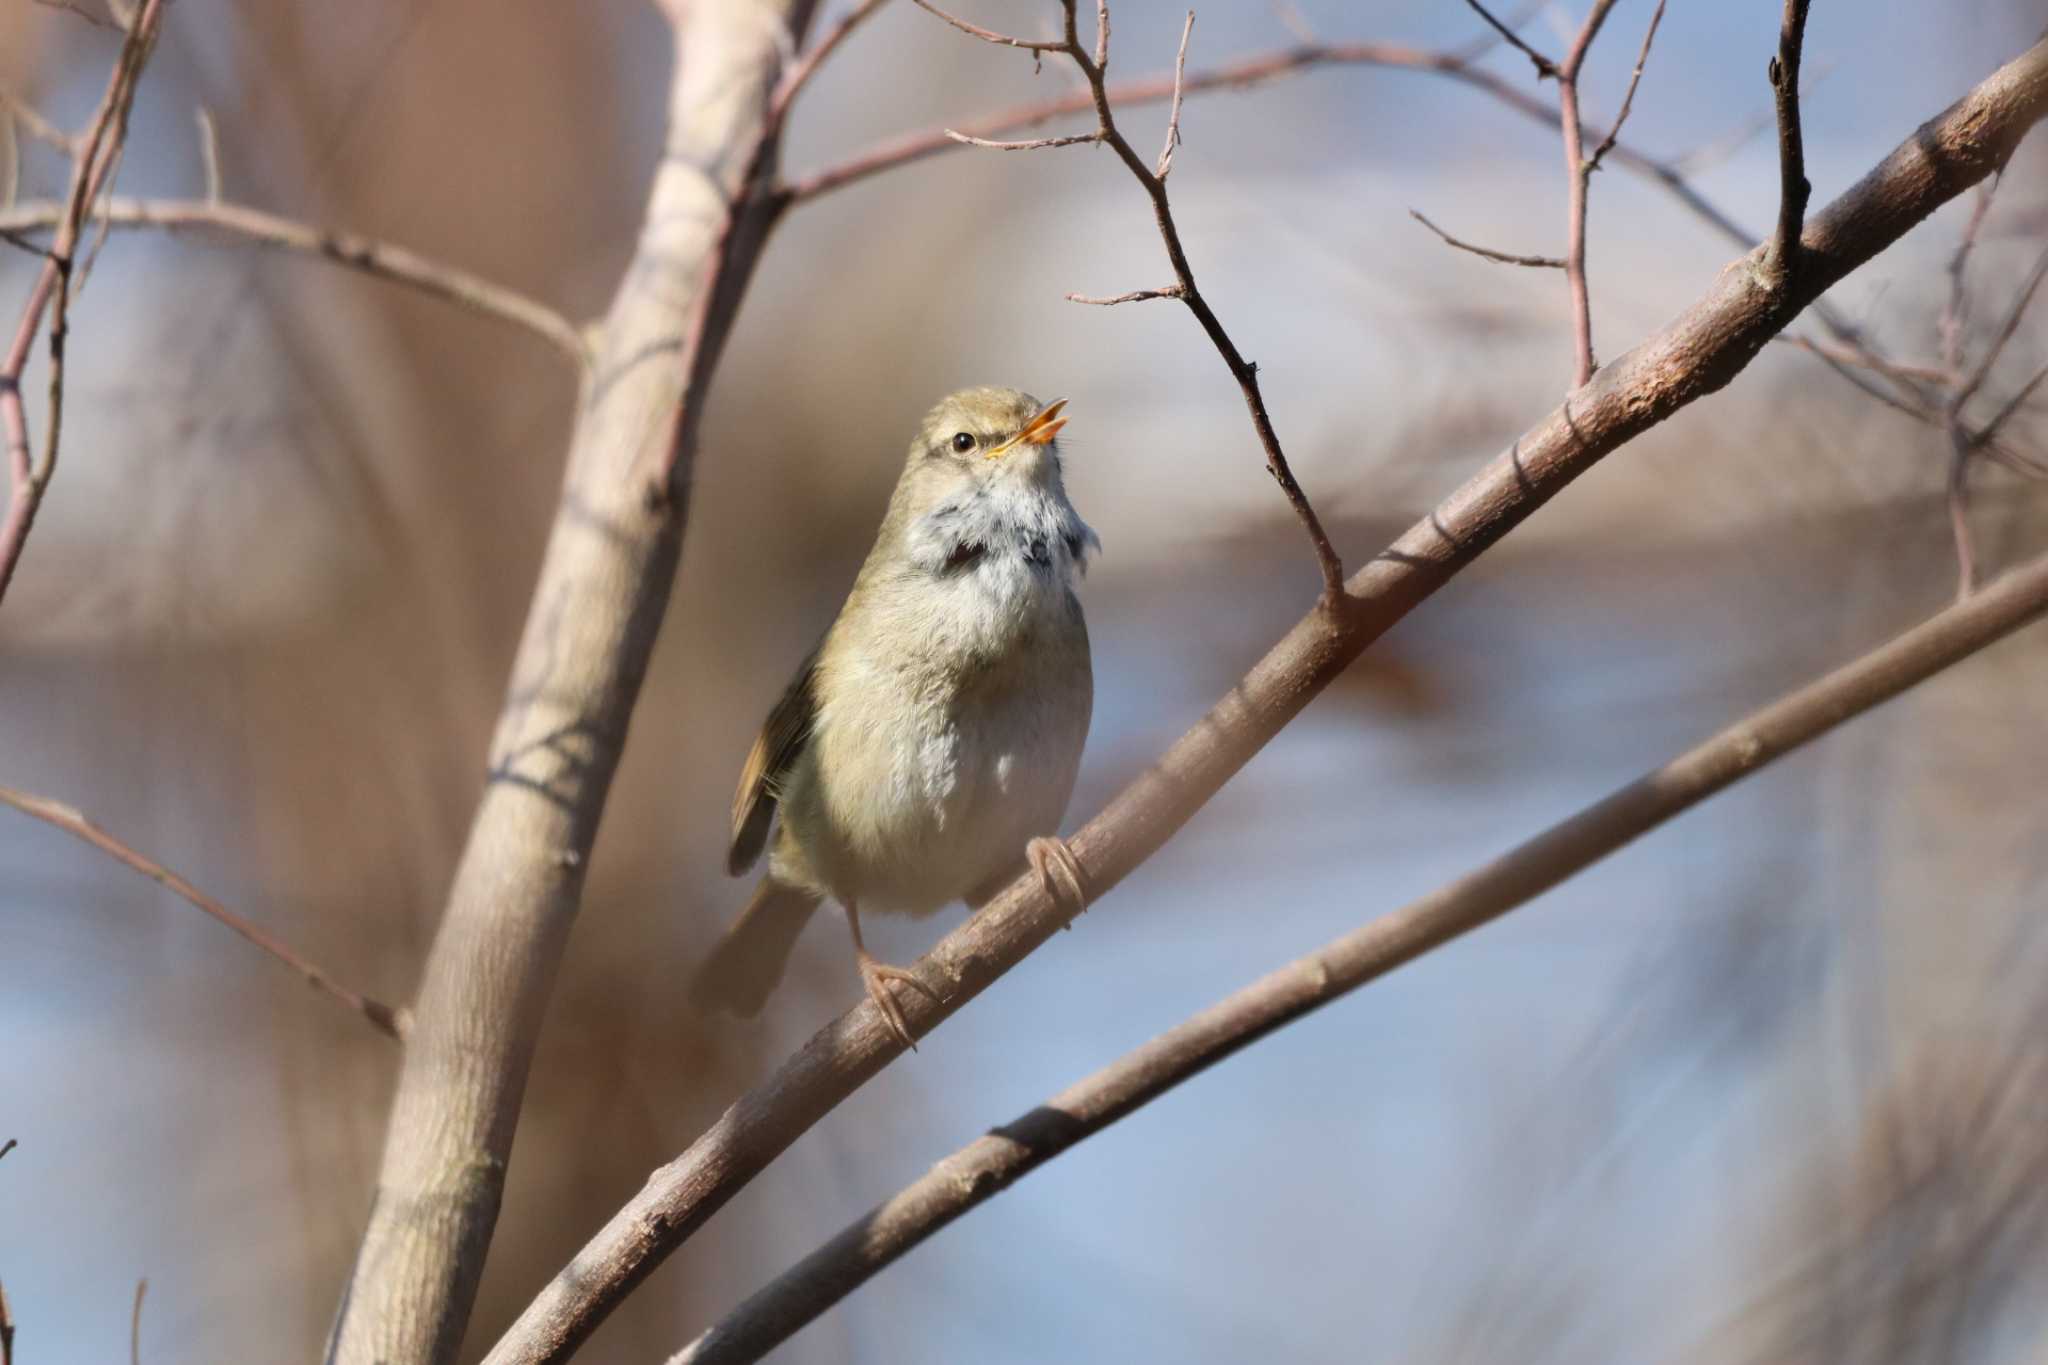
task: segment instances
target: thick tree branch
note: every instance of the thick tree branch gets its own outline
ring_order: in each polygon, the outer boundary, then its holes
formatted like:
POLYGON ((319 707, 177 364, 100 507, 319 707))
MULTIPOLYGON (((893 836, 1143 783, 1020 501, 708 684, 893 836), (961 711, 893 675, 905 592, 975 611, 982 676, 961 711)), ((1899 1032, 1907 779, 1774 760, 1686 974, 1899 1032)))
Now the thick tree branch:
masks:
MULTIPOLYGON (((241 205, 210 200, 158 200, 117 197, 104 200, 92 216, 116 228, 150 228, 173 232, 209 232, 253 244, 311 256, 378 279, 410 287, 482 315, 521 326, 550 343, 581 366, 589 361, 588 349, 576 326, 549 306, 462 270, 423 257, 404 248, 354 234, 320 228, 241 205)), ((61 222, 65 206, 51 201, 30 201, 0 211, 0 233, 48 229, 61 222)))
POLYGON ((184 878, 115 838, 73 806, 0 786, 0 803, 63 831, 100 850, 132 870, 162 885, 304 978, 311 985, 358 1014, 390 1038, 402 1039, 410 1021, 407 1013, 339 985, 326 972, 268 932, 211 897, 184 878))
POLYGON ((1869 653, 1738 721, 1711 738, 1430 895, 1372 921, 1243 988, 944 1159, 741 1304, 672 1358, 668 1365, 734 1365, 759 1359, 909 1250, 1054 1157, 1266 1035, 1520 906, 1768 764, 2048 614, 2048 555, 1869 653))
MULTIPOLYGON (((1068 841, 1098 898, 1131 873, 1374 640, 1605 455, 1732 380, 1780 329, 1824 291, 1999 165, 2048 109, 2048 40, 2019 56, 1909 137, 1866 177, 1807 223, 1802 268, 1782 292, 1754 287, 1761 248, 1723 270, 1708 293, 1667 327, 1616 360, 1348 580, 1340 610, 1310 612, 1197 724, 1068 841)), ((740 1099, 682 1155, 659 1169, 539 1295, 487 1357, 491 1365, 566 1360, 625 1295, 787 1146, 903 1051, 872 1002, 863 1002, 819 1031, 796 1055, 740 1099)), ((915 968, 942 998, 905 997, 905 1013, 918 1034, 930 1031, 1058 931, 1072 911, 1027 875, 935 946, 915 968)))
POLYGON ((0 369, 0 439, 4 439, 11 479, 9 507, 0 524, 0 599, 4 599, 46 489, 55 470, 60 444, 68 318, 77 248, 90 207, 109 186, 126 136, 128 115, 143 68, 158 36, 165 0, 145 0, 128 27, 109 84, 85 132, 73 141, 73 168, 64 208, 0 369), (40 456, 33 455, 21 387, 26 365, 48 315, 49 383, 47 429, 40 456))
POLYGON ((329 1359, 351 1365, 452 1361, 466 1325, 495 1221, 536 1034, 580 899, 591 847, 678 565, 700 401, 774 213, 760 189, 774 164, 773 102, 788 50, 809 24, 810 0, 672 0, 677 55, 666 147, 649 192, 639 243, 611 305, 579 404, 560 501, 489 757, 487 778, 426 969, 389 1125, 375 1200, 329 1346, 329 1359))

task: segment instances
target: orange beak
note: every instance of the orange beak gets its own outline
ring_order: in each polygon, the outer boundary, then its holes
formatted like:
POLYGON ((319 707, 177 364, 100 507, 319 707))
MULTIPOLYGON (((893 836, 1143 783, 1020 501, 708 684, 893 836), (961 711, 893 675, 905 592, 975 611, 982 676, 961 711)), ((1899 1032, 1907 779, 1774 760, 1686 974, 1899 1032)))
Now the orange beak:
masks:
POLYGON ((1060 415, 1067 402, 1062 399, 1050 404, 1031 417, 1018 434, 1010 440, 990 450, 986 458, 995 458, 1007 452, 1014 446, 1020 444, 1043 446, 1053 441, 1067 421, 1060 415))

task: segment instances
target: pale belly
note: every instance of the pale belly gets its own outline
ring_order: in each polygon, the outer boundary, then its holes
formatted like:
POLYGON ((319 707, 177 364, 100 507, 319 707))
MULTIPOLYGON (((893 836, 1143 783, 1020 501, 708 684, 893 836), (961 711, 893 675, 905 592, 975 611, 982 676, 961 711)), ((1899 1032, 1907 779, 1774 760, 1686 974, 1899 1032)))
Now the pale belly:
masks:
POLYGON ((959 900, 1025 865, 1025 844, 1036 836, 1056 833, 1074 784, 1089 721, 1093 693, 1085 630, 1076 606, 1044 621, 1003 660, 950 687, 934 680, 954 675, 887 658, 841 658, 821 701, 810 745, 790 777, 782 808, 787 837, 777 849, 776 874, 872 910, 923 915, 959 900))

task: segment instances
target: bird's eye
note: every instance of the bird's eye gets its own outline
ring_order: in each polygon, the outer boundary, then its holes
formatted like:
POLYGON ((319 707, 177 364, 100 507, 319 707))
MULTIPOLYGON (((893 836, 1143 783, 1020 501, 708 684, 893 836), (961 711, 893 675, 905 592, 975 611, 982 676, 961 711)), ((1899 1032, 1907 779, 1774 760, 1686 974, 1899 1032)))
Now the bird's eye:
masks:
POLYGON ((952 448, 957 452, 964 453, 973 449, 976 444, 976 438, 970 433, 965 431, 955 432, 951 440, 952 448))

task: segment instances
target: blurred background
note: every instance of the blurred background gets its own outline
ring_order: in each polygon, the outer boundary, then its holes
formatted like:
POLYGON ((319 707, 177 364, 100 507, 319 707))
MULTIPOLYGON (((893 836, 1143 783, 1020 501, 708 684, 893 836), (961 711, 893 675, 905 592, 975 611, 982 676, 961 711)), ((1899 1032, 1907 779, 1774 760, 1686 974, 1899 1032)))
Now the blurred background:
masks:
MULTIPOLYGON (((783 1348, 789 1362, 2038 1360, 2048 1345, 2048 942, 2043 939, 2046 633, 2004 644, 1741 786, 1507 919, 1300 1023, 1113 1128, 942 1234, 783 1348)), ((851 581, 917 418, 943 392, 984 381, 1069 397, 1068 484, 1106 546, 1085 587, 1099 690, 1076 824, 1190 724, 1312 600, 1315 572, 1215 352, 1177 305, 1080 309, 1062 297, 1160 285, 1167 273, 1143 194, 1105 152, 961 153, 839 191, 792 214, 767 253, 710 400, 682 573, 544 1032, 468 1353, 473 1359, 620 1201, 859 989, 837 918, 820 916, 760 1021, 699 1021, 678 988, 749 888, 721 875, 730 788, 754 728, 851 581)), ((75 313, 64 461, 0 621, 0 782, 72 802, 371 995, 410 998, 466 823, 560 474, 574 379, 537 340, 392 287, 239 246, 116 233, 75 313)), ((1395 631, 1128 883, 798 1143, 611 1319, 584 1358, 654 1360, 932 1161, 1236 986, 1470 867, 1746 711, 1941 607, 1955 591, 1943 436, 1861 395, 1810 355, 1773 345, 1735 383, 1611 458, 1395 631)), ((149 1277, 141 1356, 152 1365, 314 1355, 368 1208, 397 1049, 179 901, 51 829, 0 811, 0 1141, 0 1274, 34 1365, 118 1358, 136 1278, 149 1277)), ((1555 404, 1571 377, 1563 280, 1451 252, 1406 215, 1511 252, 1561 251, 1565 193, 1556 133, 1436 76, 1342 67, 1188 102, 1173 191, 1203 288, 1261 375, 1296 470, 1357 563, 1555 404)), ((143 84, 119 185, 133 195, 201 193, 195 107, 213 113, 229 199, 403 243, 591 317, 623 267, 660 137, 668 41, 649 6, 467 0, 179 0, 143 84)), ((2040 32, 2034 0, 1822 2, 1808 34, 1807 140, 1818 205, 2040 32)), ((1672 0, 1626 136, 1691 164, 1700 190, 1760 232, 1776 203, 1767 83, 1778 5, 1672 0)), ((786 163, 801 174, 886 136, 1066 89, 1069 72, 973 43, 902 2, 855 35, 799 106, 786 163)), ((1735 251, 1659 189, 1610 164, 1594 181, 1589 249, 1598 354, 1615 356, 1698 296, 1735 251)), ((1190 68, 1319 36, 1454 47, 1484 35, 1461 4, 1247 0, 1201 8, 1190 68)), ((1930 361, 1967 200, 1937 216, 1832 296, 1900 358, 1930 361)), ((0 81, 66 127, 85 121, 119 39, 40 0, 3 0, 0 81)), ((2039 133, 2006 176, 1968 270, 1979 348, 2048 238, 2039 133)), ((1981 466, 1971 515, 1987 570, 2048 544, 2041 489, 1981 466)), ((1113 68, 1129 77, 1171 62, 1181 6, 1118 0, 1113 68)), ((1590 119, 1618 105, 1651 5, 1622 0, 1584 77, 1590 119)), ((2048 307, 2036 307, 1985 390, 1989 408, 2048 358, 2048 307)), ((883 957, 910 959, 958 917, 870 926, 883 957)), ((64 166, 24 142, 20 195, 60 193, 64 166)), ((970 16, 1035 33, 1052 4, 961 4, 970 16)), ((1527 36, 1561 51, 1577 4, 1536 11, 1527 36)), ((4 253, 0 303, 12 319, 36 261, 4 253)), ((2010 427, 2015 446, 2048 455, 2048 400, 2010 427)), ((1486 64, 1534 90, 1526 60, 1496 51, 1486 64)), ((1126 116, 1141 149, 1164 115, 1126 116)))

